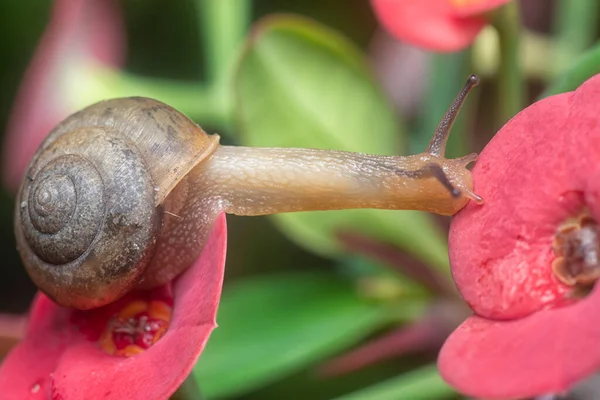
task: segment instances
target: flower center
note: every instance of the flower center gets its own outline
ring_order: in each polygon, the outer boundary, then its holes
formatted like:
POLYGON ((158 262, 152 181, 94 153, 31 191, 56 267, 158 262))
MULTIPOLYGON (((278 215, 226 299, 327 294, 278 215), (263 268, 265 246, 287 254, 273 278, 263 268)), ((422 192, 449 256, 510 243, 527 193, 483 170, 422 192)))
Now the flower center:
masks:
POLYGON ((573 286, 577 289, 589 289, 600 277, 600 228, 594 219, 588 213, 583 213, 574 221, 568 221, 559 228, 555 236, 553 246, 556 257, 552 265, 554 273, 559 280, 569 286, 573 286))
POLYGON ((456 8, 460 8, 469 6, 484 2, 485 0, 450 0, 451 5, 456 8))
POLYGON ((116 315, 110 320, 105 330, 101 336, 99 342, 102 349, 109 354, 119 356, 128 357, 142 352, 150 347, 155 343, 166 333, 171 319, 172 311, 171 306, 162 301, 154 300, 150 301, 136 300, 129 303, 116 315))

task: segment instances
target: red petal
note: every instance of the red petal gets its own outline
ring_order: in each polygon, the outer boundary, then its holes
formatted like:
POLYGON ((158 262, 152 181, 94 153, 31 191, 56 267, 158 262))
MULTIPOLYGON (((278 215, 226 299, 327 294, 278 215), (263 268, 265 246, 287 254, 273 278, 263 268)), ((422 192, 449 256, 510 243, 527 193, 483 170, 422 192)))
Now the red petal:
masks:
POLYGON ((0 366, 0 392, 5 400, 20 400, 49 398, 51 390, 50 375, 55 369, 61 354, 76 337, 72 337, 72 332, 69 328, 69 310, 58 307, 44 295, 40 293, 35 299, 30 312, 30 321, 25 340, 12 350, 0 366))
POLYGON ((454 279, 464 299, 479 316, 496 319, 505 319, 522 317, 549 305, 561 303, 567 290, 554 276, 551 269, 553 259, 552 242, 557 226, 582 205, 583 181, 574 177, 570 164, 571 159, 580 155, 566 145, 568 135, 583 135, 575 121, 569 119, 571 95, 565 94, 543 100, 529 107, 515 117, 500 130, 483 151, 473 170, 475 190, 486 201, 481 207, 471 203, 455 216, 451 224, 449 240, 449 253, 454 279))
POLYGON ((484 206, 469 205, 452 221, 449 245, 452 270, 461 294, 479 316, 471 317, 452 334, 442 349, 439 361, 441 373, 451 384, 466 394, 488 398, 519 398, 566 390, 578 381, 597 370, 600 365, 600 326, 595 318, 600 311, 600 287, 596 287, 589 296, 570 305, 565 305, 565 295, 569 288, 557 281, 551 270, 553 255, 551 244, 558 225, 587 206, 596 220, 600 221, 600 124, 598 117, 600 93, 600 74, 589 80, 574 92, 545 99, 527 108, 502 128, 484 150, 473 172, 476 192, 485 198, 484 206))
MULTIPOLYGON (((71 324, 73 311, 57 306, 41 294, 32 308, 31 322, 26 339, 7 358, 0 368, 0 392, 5 400, 36 398, 31 390, 39 384, 44 393, 52 393, 53 399, 131 399, 166 398, 174 392, 188 375, 201 353, 212 331, 216 326, 215 320, 221 292, 226 254, 226 226, 225 215, 221 214, 215 221, 211 235, 201 255, 192 266, 176 280, 173 287, 174 305, 172 322, 166 334, 147 351, 129 358, 112 357, 101 351, 96 343, 88 340, 87 335, 71 324)), ((107 317, 104 309, 87 311, 92 326, 95 318, 103 320, 107 317)))
POLYGON ((540 101, 520 113, 501 129, 483 151, 473 171, 476 192, 486 200, 483 206, 469 204, 452 221, 449 240, 451 266, 456 283, 463 297, 475 312, 482 317, 497 319, 519 318, 546 307, 563 304, 569 288, 559 282, 552 273, 551 264, 555 257, 552 248, 552 242, 557 228, 567 218, 574 215, 586 204, 600 222, 599 192, 600 156, 600 121, 597 117, 600 94, 600 75, 589 80, 575 92, 556 96, 540 101))
POLYGON ((191 371, 216 324, 215 320, 220 296, 224 271, 226 248, 226 228, 225 215, 221 214, 216 220, 210 237, 201 255, 192 267, 178 278, 174 285, 174 307, 172 323, 168 331, 150 350, 129 358, 118 358, 105 355, 92 343, 86 342, 70 347, 66 350, 54 375, 55 390, 67 399, 78 398, 129 399, 147 399, 150 393, 154 399, 166 398, 176 390, 191 371))
POLYGON ((10 116, 4 147, 3 181, 9 189, 16 191, 29 161, 42 140, 55 125, 72 111, 66 103, 63 82, 77 65, 77 61, 94 59, 114 65, 120 64, 123 60, 124 51, 122 23, 114 0, 55 0, 50 21, 40 41, 24 77, 10 116))
MULTIPOLYGON (((434 51, 449 52, 461 50, 469 46, 483 27, 487 24, 486 19, 478 15, 472 15, 466 16, 466 11, 460 11, 463 17, 459 16, 456 9, 449 0, 370 0, 378 19, 385 29, 398 39, 434 51)), ((509 0, 500 1, 494 0, 498 4, 509 0)), ((484 6, 480 6, 477 11, 482 11, 484 6)), ((497 4, 491 4, 488 10, 497 4)))
POLYGON ((580 380, 596 372, 600 364, 600 325, 595 317, 600 315, 600 289, 596 288, 593 293, 585 299, 573 305, 555 309, 543 310, 522 319, 513 321, 494 321, 474 316, 468 319, 448 338, 441 351, 438 362, 440 373, 445 380, 463 394, 487 399, 527 398, 549 393, 559 393, 568 389, 580 380))

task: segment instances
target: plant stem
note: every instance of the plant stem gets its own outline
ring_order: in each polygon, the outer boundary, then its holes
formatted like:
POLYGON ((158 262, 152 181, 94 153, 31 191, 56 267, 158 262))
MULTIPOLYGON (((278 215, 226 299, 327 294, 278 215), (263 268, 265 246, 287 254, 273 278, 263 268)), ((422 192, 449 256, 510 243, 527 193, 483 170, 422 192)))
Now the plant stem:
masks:
POLYGON ((198 16, 198 23, 206 52, 206 71, 207 81, 211 96, 220 120, 229 121, 233 113, 233 92, 231 87, 232 79, 238 53, 247 33, 250 20, 251 0, 196 0, 196 5, 198 16))
POLYGON ((556 60, 555 67, 558 72, 569 66, 572 60, 577 57, 594 43, 596 35, 596 25, 598 18, 598 12, 599 4, 597 0, 558 0, 556 4, 556 9, 554 15, 554 30, 557 40, 555 48, 556 54, 556 60))
POLYGON ((521 63, 520 50, 520 39, 521 27, 518 4, 515 2, 510 2, 501 8, 493 15, 492 22, 498 33, 499 39, 500 63, 498 80, 499 88, 500 108, 498 125, 501 125, 505 123, 522 109, 524 102, 524 82, 521 63))
POLYGON ((377 400, 406 399, 446 399, 457 398, 455 391, 440 377, 435 364, 411 370, 411 371, 380 382, 376 384, 358 390, 352 393, 335 398, 334 400, 364 400, 362 399, 377 400))

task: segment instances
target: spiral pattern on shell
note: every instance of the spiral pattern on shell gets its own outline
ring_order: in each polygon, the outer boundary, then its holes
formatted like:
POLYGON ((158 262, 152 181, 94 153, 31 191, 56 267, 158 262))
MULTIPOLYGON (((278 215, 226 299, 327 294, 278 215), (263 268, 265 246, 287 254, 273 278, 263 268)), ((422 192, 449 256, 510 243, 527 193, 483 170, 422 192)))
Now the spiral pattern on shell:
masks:
POLYGON ((27 228, 23 231, 28 243, 41 260, 56 265, 68 263, 87 253, 101 226, 105 214, 104 189, 102 178, 93 164, 78 155, 63 155, 51 161, 43 167, 36 178, 27 189, 28 193, 27 199, 21 203, 21 219, 27 228), (77 203, 80 198, 85 198, 86 202, 77 203))
POLYGON ((83 131, 75 130, 62 135, 38 154, 21 189, 17 217, 20 221, 17 231, 25 240, 20 247, 26 245, 30 250, 21 253, 29 259, 25 264, 34 282, 52 298, 59 299, 61 304, 83 308, 91 308, 114 300, 132 287, 143 270, 135 266, 146 263, 152 252, 160 219, 154 200, 154 185, 147 172, 141 155, 134 144, 109 128, 89 127, 83 131))

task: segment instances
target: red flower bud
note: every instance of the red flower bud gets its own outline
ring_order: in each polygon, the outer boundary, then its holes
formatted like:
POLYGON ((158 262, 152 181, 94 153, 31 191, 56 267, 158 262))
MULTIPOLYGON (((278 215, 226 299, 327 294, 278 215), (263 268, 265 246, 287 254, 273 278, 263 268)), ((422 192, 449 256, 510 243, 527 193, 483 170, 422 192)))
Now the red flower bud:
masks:
POLYGON ((384 28, 392 35, 400 40, 432 51, 449 52, 462 50, 470 45, 475 39, 478 34, 488 23, 484 13, 494 9, 510 1, 511 0, 371 0, 372 5, 378 19, 384 28))

